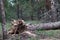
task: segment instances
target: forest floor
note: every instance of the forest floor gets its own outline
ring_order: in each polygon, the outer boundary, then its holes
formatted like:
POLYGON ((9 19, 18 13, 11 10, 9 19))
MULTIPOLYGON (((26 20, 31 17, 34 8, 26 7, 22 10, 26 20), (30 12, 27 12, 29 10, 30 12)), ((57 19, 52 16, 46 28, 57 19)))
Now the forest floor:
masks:
MULTIPOLYGON (((36 30, 35 33, 39 36, 36 38, 29 38, 29 40, 60 40, 60 30, 45 30, 47 31, 43 30, 36 30)), ((7 30, 11 27, 11 23, 7 23, 7 27, 6 25, 7 29, 7 30)), ((2 34, 1 36, 2 32, 0 32, 0 40, 2 39, 2 34)), ((0 30, 2 30, 1 25, 0 23, 0 30)), ((34 20, 33 23, 34 25, 34 20)), ((36 24, 38 23, 37 21, 36 24)), ((28 21, 27 23, 29 23, 28 21)), ((14 38, 14 40, 15 40, 15 39, 14 38)))

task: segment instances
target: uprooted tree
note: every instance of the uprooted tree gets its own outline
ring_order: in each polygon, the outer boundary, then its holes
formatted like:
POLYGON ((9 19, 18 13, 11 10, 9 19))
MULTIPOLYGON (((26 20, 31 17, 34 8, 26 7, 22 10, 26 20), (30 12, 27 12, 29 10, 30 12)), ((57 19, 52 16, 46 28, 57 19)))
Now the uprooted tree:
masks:
POLYGON ((60 29, 60 22, 52 22, 54 23, 51 22, 49 23, 43 23, 35 25, 28 25, 28 29, 33 30, 39 29, 42 30, 53 30, 60 29))
POLYGON ((14 20, 13 19, 12 24, 11 30, 10 28, 7 34, 12 34, 10 35, 16 34, 20 34, 22 36, 21 40, 27 39, 24 37, 27 36, 33 37, 31 36, 35 37, 38 36, 30 31, 33 31, 38 29, 43 30, 51 30, 60 29, 60 22, 55 22, 51 23, 53 22, 47 23, 43 23, 34 25, 32 24, 27 24, 23 21, 25 20, 14 20))
POLYGON ((32 24, 27 24, 23 21, 25 20, 13 20, 12 22, 12 26, 10 30, 9 29, 8 34, 15 34, 24 33, 26 31, 31 31, 39 29, 44 30, 51 30, 60 29, 60 22, 55 22, 51 23, 53 22, 47 23, 43 23, 34 25, 32 24))
POLYGON ((11 34, 13 36, 16 34, 20 34, 20 40, 26 40, 26 36, 30 36, 31 38, 31 36, 35 37, 37 36, 26 28, 29 27, 25 24, 24 20, 14 20, 12 21, 12 25, 11 30, 10 28, 7 34, 11 34))
POLYGON ((31 36, 35 36, 35 34, 33 34, 26 28, 29 27, 25 24, 24 20, 13 20, 12 22, 12 26, 9 30, 7 34, 12 34, 10 35, 17 34, 24 34, 22 35, 27 34, 31 36))

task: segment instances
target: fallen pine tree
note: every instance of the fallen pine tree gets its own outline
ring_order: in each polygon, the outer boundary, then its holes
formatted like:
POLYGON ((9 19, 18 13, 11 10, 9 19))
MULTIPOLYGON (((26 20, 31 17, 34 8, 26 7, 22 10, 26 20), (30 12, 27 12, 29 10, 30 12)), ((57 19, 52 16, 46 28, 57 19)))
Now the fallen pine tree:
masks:
POLYGON ((44 30, 53 30, 60 29, 60 21, 56 22, 52 22, 48 23, 42 23, 34 25, 32 24, 27 24, 28 27, 26 28, 30 30, 35 30, 39 29, 44 30))
POLYGON ((40 23, 40 24, 26 24, 24 21, 24 20, 14 20, 12 21, 12 26, 11 29, 8 31, 8 34, 12 34, 13 35, 13 34, 20 34, 20 40, 24 40, 24 39, 27 40, 29 35, 30 37, 37 37, 37 35, 34 33, 33 32, 30 32, 34 30, 40 29, 40 30, 55 30, 55 29, 60 29, 60 22, 51 22, 51 23, 40 23), (30 31, 30 30, 32 30, 30 31))
POLYGON ((60 29, 60 21, 58 22, 54 22, 46 23, 34 24, 36 25, 32 24, 27 24, 23 21, 25 20, 13 20, 12 22, 12 26, 8 33, 9 34, 17 34, 22 33, 22 32, 31 30, 31 31, 39 29, 42 30, 53 30, 60 29))

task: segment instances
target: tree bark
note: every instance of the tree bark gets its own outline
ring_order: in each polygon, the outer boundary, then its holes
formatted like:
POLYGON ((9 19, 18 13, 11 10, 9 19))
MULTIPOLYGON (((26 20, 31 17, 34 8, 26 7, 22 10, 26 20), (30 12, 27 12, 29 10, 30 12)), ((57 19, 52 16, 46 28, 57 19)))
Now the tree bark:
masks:
POLYGON ((45 16, 46 21, 51 22, 56 22, 57 20, 57 15, 56 4, 56 0, 46 0, 46 5, 47 11, 49 11, 51 12, 48 12, 46 18, 45 16), (52 11, 50 11, 50 10, 51 10, 52 11))
POLYGON ((51 1, 50 0, 46 0, 45 3, 47 11, 48 10, 52 9, 51 8, 51 1))
POLYGON ((1 11, 2 21, 2 27, 3 39, 4 40, 7 38, 7 34, 6 25, 5 13, 4 6, 3 0, 0 0, 1 11))
POLYGON ((22 4, 19 4, 19 0, 16 0, 16 6, 17 18, 20 19, 18 18, 23 19, 22 9, 23 8, 19 6, 22 4))
POLYGON ((56 5, 55 0, 50 0, 51 2, 51 11, 52 17, 51 18, 52 20, 50 21, 54 22, 57 21, 57 12, 56 7, 55 3, 56 5))
POLYGON ((20 18, 19 11, 19 4, 18 0, 16 0, 16 11, 17 13, 16 12, 17 15, 18 20, 20 18))
POLYGON ((50 22, 52 23, 43 23, 35 25, 31 24, 32 25, 26 25, 28 26, 27 29, 30 30, 38 30, 36 29, 45 30, 53 30, 60 29, 60 22, 52 22, 54 23, 50 22))

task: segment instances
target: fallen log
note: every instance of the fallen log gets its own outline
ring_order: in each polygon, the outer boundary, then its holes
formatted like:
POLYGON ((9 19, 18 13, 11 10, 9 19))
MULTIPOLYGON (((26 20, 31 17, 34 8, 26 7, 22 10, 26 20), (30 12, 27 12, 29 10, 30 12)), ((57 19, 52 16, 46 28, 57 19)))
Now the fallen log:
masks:
POLYGON ((12 21, 12 27, 10 31, 8 31, 8 34, 12 34, 13 35, 13 34, 17 34, 16 32, 18 32, 18 34, 20 34, 20 40, 24 40, 25 38, 26 40, 29 39, 27 38, 28 35, 29 37, 32 36, 32 37, 37 37, 37 35, 35 35, 35 33, 32 32, 30 30, 37 30, 37 29, 41 29, 41 30, 51 30, 51 29, 54 30, 54 29, 60 29, 60 21, 59 22, 42 23, 34 25, 33 24, 25 24, 25 22, 23 20, 14 20, 14 21, 12 21), (25 28, 25 27, 27 27, 25 28), (12 33, 14 33, 12 34, 12 33), (18 29, 19 28, 19 29, 18 29), (17 30, 16 29, 17 29, 17 30), (12 31, 11 31, 12 30, 12 31), (14 30, 14 31, 13 30, 14 30), (15 30, 16 30, 16 31, 15 30), (21 31, 22 31, 22 32, 21 31))
POLYGON ((31 24, 27 24, 28 27, 26 28, 29 30, 35 30, 39 29, 44 30, 53 30, 60 29, 60 20, 59 22, 55 22, 45 23, 36 24, 36 25, 31 24))

